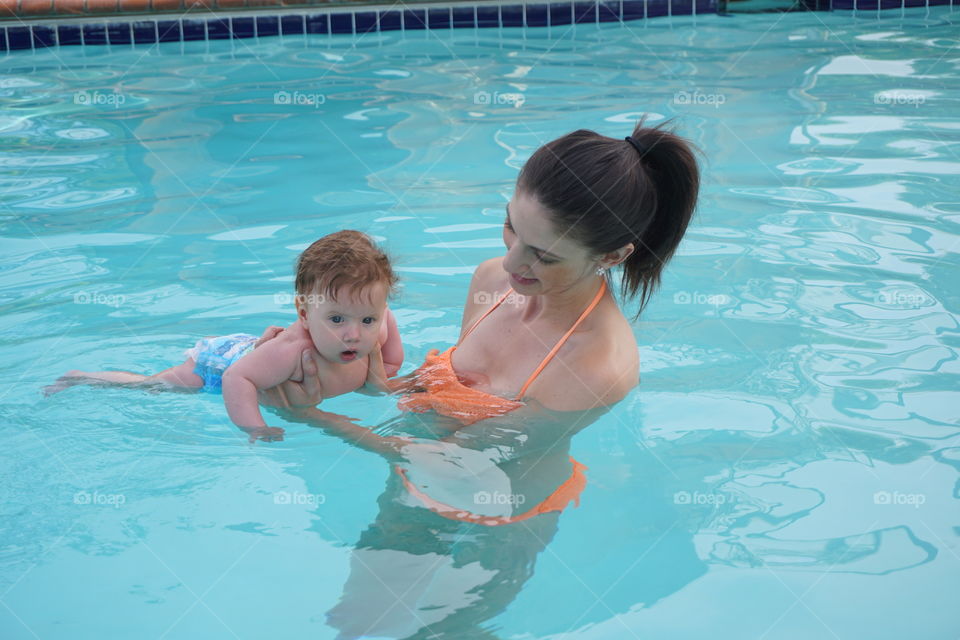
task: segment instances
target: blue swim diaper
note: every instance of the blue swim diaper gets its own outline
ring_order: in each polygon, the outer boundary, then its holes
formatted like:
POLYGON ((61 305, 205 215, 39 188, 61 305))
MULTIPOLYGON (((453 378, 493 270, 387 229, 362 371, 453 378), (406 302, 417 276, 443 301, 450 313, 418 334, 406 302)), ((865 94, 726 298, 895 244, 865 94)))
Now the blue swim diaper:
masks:
POLYGON ((252 350, 259 337, 249 334, 238 333, 222 336, 208 337, 198 340, 195 346, 184 353, 195 361, 194 373, 203 379, 204 384, 201 391, 212 393, 222 393, 222 377, 227 368, 252 350))

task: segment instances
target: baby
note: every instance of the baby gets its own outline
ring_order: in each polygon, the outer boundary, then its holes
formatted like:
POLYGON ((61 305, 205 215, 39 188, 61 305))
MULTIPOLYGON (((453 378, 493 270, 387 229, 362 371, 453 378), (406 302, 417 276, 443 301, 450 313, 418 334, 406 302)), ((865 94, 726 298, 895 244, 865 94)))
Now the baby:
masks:
POLYGON ((301 354, 308 350, 318 369, 323 397, 334 397, 366 386, 386 391, 386 377, 395 375, 403 361, 403 351, 395 318, 386 305, 388 294, 392 293, 397 279, 386 255, 363 233, 346 229, 318 239, 299 256, 296 268, 296 321, 276 336, 257 345, 258 337, 242 333, 201 339, 186 353, 187 359, 181 364, 151 376, 119 371, 86 372, 71 370, 44 391, 48 395, 79 384, 159 387, 168 390, 194 389, 222 394, 231 421, 249 434, 251 443, 258 438, 269 441, 282 439, 283 429, 265 425, 258 404, 258 391, 268 389, 288 380, 303 382, 301 354))

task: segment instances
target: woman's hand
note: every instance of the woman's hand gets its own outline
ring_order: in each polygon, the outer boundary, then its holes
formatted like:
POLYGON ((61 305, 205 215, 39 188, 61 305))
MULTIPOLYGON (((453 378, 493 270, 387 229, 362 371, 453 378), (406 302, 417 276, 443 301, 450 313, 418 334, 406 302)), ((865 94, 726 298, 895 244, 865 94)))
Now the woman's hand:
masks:
POLYGON ((282 332, 284 331, 284 327, 274 326, 268 326, 265 330, 259 339, 254 343, 254 348, 261 346, 263 343, 268 341, 274 338, 282 332))
POLYGON ((261 405, 273 407, 293 413, 311 409, 321 402, 323 398, 318 372, 318 368, 309 351, 305 350, 301 355, 302 361, 303 382, 297 382, 289 380, 277 386, 259 392, 259 401, 261 405))

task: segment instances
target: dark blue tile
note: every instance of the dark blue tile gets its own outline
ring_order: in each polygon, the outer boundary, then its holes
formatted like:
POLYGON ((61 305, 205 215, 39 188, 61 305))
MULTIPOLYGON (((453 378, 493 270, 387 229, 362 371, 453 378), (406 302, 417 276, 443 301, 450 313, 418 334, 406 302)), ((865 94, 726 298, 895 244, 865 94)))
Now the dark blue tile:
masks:
POLYGON ((29 49, 33 47, 33 38, 29 27, 9 27, 7 30, 8 45, 10 50, 19 49, 29 49))
POLYGON ((877 10, 877 0, 856 0, 856 8, 859 10, 877 10))
MULTIPOLYGON (((58 25, 58 42, 62 45, 71 45, 82 44, 82 31, 80 26, 74 25, 58 25)), ((3 46, 3 41, 2 34, 0 34, 0 46, 3 46)))
POLYGON ((182 38, 185 41, 202 40, 206 39, 206 23, 200 20, 184 19, 182 22, 182 38))
MULTIPOLYGON (((334 13, 329 16, 329 33, 353 33, 353 15, 350 13, 334 13)), ((310 30, 308 24, 308 31, 310 30)))
POLYGON ((100 45, 107 44, 107 39, 106 26, 102 24, 87 24, 82 26, 83 40, 85 45, 100 45))
POLYGON ((33 43, 35 48, 53 47, 56 43, 56 35, 55 31, 52 27, 43 25, 32 25, 33 37, 33 43))
POLYGON ((229 19, 215 17, 207 20, 207 40, 222 39, 230 39, 231 37, 229 19))
POLYGON ((133 23, 134 42, 137 44, 152 44, 157 42, 156 24, 153 21, 139 21, 133 23))
POLYGON ((276 16, 257 16, 256 21, 256 27, 258 37, 274 36, 279 35, 279 18, 276 16))
POLYGON ((622 15, 624 20, 639 19, 645 17, 644 8, 645 0, 624 0, 623 3, 622 15))
MULTIPOLYGON (((717 7, 716 0, 695 0, 696 13, 699 14, 717 13, 717 7)), ((819 2, 822 0, 815 0, 819 2)))
POLYGON ((548 5, 539 4, 541 5, 526 5, 525 7, 526 17, 525 18, 527 26, 547 26, 548 22, 548 5))
POLYGON ((507 6, 500 6, 502 26, 507 27, 511 27, 516 26, 520 27, 524 26, 524 18, 523 11, 524 9, 522 5, 505 5, 507 6))
POLYGON ((303 16, 295 15, 285 15, 280 18, 281 33, 285 35, 304 34, 304 20, 303 16))
POLYGON ((452 9, 453 19, 453 26, 456 28, 472 28, 476 26, 475 15, 475 7, 455 7, 452 9))
POLYGON ((363 34, 377 31, 377 20, 378 14, 375 12, 356 12, 354 16, 357 34, 363 34))
POLYGON ((5 28, 0 27, 0 51, 7 51, 7 47, 6 32, 5 28))
POLYGON ((384 11, 379 14, 379 31, 400 30, 402 27, 402 13, 399 11, 384 11))
POLYGON ((235 38, 252 38, 255 34, 255 18, 247 16, 249 17, 232 17, 230 21, 232 37, 235 38))
POLYGON ((160 42, 176 42, 181 41, 181 31, 179 22, 175 20, 158 20, 157 25, 158 36, 160 42))
POLYGON ((449 8, 432 8, 428 10, 428 25, 430 29, 447 29, 451 28, 450 12, 449 8))
POLYGON ((576 23, 596 23, 596 4, 593 2, 576 2, 574 5, 574 19, 576 23))
POLYGON ((334 13, 330 15, 330 33, 353 33, 353 13, 334 13))
POLYGON ((571 24, 572 20, 572 3, 560 3, 550 5, 549 15, 551 26, 566 25, 571 24))
MULTIPOLYGON (((904 5, 906 7, 921 7, 927 4, 925 0, 905 0, 904 5)), ((834 4, 834 8, 836 8, 836 1, 834 4)))
POLYGON ((495 6, 477 6, 477 27, 495 27, 499 26, 499 9, 495 6))
POLYGON ((403 15, 404 29, 426 29, 426 12, 422 9, 414 9, 412 10, 404 10, 403 15))
POLYGON ((882 9, 888 9, 899 8, 903 5, 901 0, 880 0, 880 5, 882 9))
MULTIPOLYGON (((331 27, 331 16, 324 14, 314 14, 306 17, 306 33, 315 34, 328 34, 332 32, 331 27)), ((352 27, 352 18, 351 20, 351 29, 352 27)))
POLYGON ((130 23, 109 23, 107 27, 108 40, 111 45, 116 44, 132 44, 132 31, 130 23))
POLYGON ((616 22, 620 20, 620 2, 617 0, 610 0, 599 3, 599 22, 616 22))
POLYGON ((693 0, 671 0, 671 15, 690 15, 693 11, 693 0))
POLYGON ((647 17, 654 17, 669 15, 669 9, 668 0, 647 0, 647 17))

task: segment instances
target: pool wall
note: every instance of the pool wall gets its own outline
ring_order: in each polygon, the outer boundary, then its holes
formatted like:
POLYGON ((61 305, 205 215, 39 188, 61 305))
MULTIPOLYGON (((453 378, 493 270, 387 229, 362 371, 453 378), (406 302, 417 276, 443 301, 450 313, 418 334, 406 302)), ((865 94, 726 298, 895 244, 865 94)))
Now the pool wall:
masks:
MULTIPOLYGON (((323 9, 307 0, 0 0, 0 52, 74 45, 132 45, 199 40, 234 39, 284 35, 319 34, 345 34, 362 35, 381 31, 468 28, 540 27, 634 21, 663 16, 710 14, 725 11, 727 0, 605 0, 507 4, 483 2, 375 5, 326 5, 323 9)), ((818 10, 850 9, 870 11, 951 4, 953 0, 800 0, 803 9, 818 10)))

